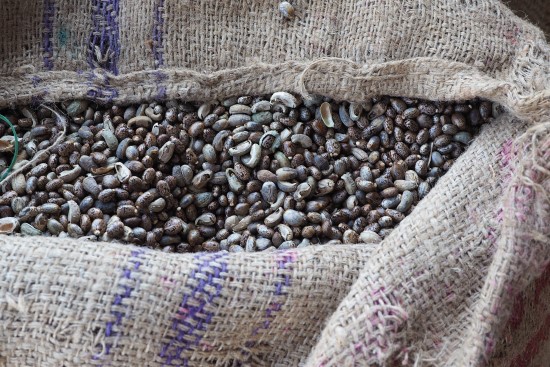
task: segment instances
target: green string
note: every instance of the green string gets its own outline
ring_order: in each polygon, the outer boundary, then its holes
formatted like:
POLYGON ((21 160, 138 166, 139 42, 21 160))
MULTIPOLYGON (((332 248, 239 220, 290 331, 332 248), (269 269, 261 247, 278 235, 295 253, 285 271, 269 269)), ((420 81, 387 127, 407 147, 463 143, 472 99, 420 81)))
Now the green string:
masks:
POLYGON ((15 128, 11 122, 4 116, 0 113, 0 120, 2 120, 11 128, 13 135, 15 139, 15 149, 14 153, 13 158, 8 168, 0 178, 0 182, 2 182, 9 174, 16 162, 18 155, 19 148, 19 144, 17 134, 15 128))

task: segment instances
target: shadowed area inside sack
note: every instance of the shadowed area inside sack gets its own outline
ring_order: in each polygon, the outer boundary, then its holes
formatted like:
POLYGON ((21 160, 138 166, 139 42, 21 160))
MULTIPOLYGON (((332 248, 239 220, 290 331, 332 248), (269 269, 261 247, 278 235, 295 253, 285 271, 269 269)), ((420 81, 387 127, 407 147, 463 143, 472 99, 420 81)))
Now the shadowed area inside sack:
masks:
MULTIPOLYGON (((2 184, 0 194, 0 233, 70 237, 131 243, 170 252, 220 251, 264 251, 329 244, 377 243, 387 236, 414 208, 467 147, 480 127, 500 111, 497 105, 479 100, 444 102, 385 96, 374 97, 361 103, 351 103, 315 96, 307 99, 285 92, 277 92, 270 95, 233 97, 220 101, 197 102, 170 101, 131 105, 101 105, 85 100, 76 100, 49 106, 25 106, 1 111, 14 125, 21 143, 16 164, 2 184)), ((0 170, 7 172, 7 164, 15 152, 13 137, 5 125, 0 125, 0 170)), ((110 49, 108 37, 98 48, 100 54, 110 49)))

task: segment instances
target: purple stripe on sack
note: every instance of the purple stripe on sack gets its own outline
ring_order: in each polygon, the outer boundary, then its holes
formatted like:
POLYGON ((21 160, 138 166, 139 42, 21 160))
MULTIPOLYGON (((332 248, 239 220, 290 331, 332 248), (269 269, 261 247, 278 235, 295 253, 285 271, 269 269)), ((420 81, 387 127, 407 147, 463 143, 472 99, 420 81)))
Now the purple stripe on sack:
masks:
POLYGON ((52 40, 53 36, 53 27, 55 12, 55 0, 43 0, 43 32, 42 36, 43 58, 44 66, 46 70, 53 70, 53 44, 52 40))
POLYGON ((88 63, 91 68, 95 68, 99 67, 109 71, 116 75, 118 74, 117 62, 120 54, 120 40, 119 27, 117 19, 119 14, 119 0, 92 0, 92 19, 93 29, 90 36, 88 58, 88 63))
POLYGON ((89 88, 86 95, 88 98, 101 103, 109 103, 113 102, 115 98, 119 95, 118 90, 110 85, 109 76, 105 72, 100 69, 96 69, 95 72, 85 72, 86 83, 89 88))
POLYGON ((164 65, 163 54, 163 45, 164 11, 164 0, 157 0, 154 14, 152 35, 153 45, 153 51, 155 63, 155 68, 164 65))
POLYGON ((184 294, 182 301, 177 310, 173 321, 172 330, 177 331, 177 335, 171 338, 169 342, 163 345, 159 356, 164 359, 163 366, 188 366, 188 358, 179 358, 184 351, 190 351, 194 345, 198 347, 207 326, 211 321, 214 313, 206 309, 206 306, 213 304, 221 294, 222 284, 227 272, 227 263, 224 258, 228 255, 225 251, 216 253, 201 253, 195 256, 195 262, 199 269, 191 271, 189 280, 193 280, 191 283, 191 291, 184 294))
POLYGON ((156 81, 157 89, 156 99, 159 101, 165 100, 167 95, 166 94, 166 87, 162 84, 168 77, 165 73, 160 70, 158 70, 154 72, 154 73, 156 81))
POLYGON ((33 89, 31 89, 32 96, 31 97, 31 102, 30 104, 32 108, 38 108, 39 105, 43 102, 44 98, 48 93, 48 88, 44 87, 40 90, 38 89, 39 85, 42 81, 42 79, 38 76, 34 75, 32 76, 31 77, 31 81, 33 89))
MULTIPOLYGON (((111 353, 113 345, 109 338, 114 337, 121 337, 122 333, 118 331, 121 327, 122 321, 128 314, 126 307, 123 303, 124 300, 131 297, 132 293, 137 285, 136 273, 138 273, 143 261, 141 256, 144 252, 141 250, 132 250, 128 265, 122 269, 123 282, 118 285, 121 290, 116 294, 112 304, 113 311, 110 313, 115 317, 111 320, 106 322, 105 329, 105 337, 106 341, 104 345, 104 352, 102 355, 96 354, 91 358, 95 360, 103 358, 111 353), (124 311, 117 310, 118 306, 124 306, 124 311), (126 283, 133 281, 135 282, 134 286, 131 286, 126 283)), ((97 347, 102 348, 102 346, 97 347)))
MULTIPOLYGON (((262 325, 255 328, 252 333, 251 337, 254 337, 259 334, 260 330, 267 330, 269 329, 274 318, 281 309, 285 298, 287 294, 286 289, 291 286, 291 277, 288 273, 291 268, 291 264, 297 260, 297 254, 295 250, 285 250, 277 253, 275 259, 278 267, 274 270, 276 273, 276 280, 274 285, 275 289, 273 293, 274 302, 273 300, 265 311, 265 316, 262 325)), ((245 343, 245 347, 250 348, 255 345, 255 341, 250 340, 245 343)), ((242 352, 246 354, 246 350, 242 352)))

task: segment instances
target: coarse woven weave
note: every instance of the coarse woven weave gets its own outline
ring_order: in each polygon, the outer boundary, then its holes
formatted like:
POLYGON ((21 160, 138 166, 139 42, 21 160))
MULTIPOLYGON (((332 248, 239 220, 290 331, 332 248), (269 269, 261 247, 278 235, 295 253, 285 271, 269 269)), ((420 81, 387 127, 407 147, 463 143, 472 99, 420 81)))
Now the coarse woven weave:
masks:
POLYGON ((326 246, 252 254, 207 253, 182 255, 111 243, 95 243, 68 239, 0 237, 0 366, 190 365, 247 366, 499 366, 507 355, 526 366, 544 366, 548 334, 538 327, 550 317, 539 299, 548 293, 543 286, 550 258, 550 49, 541 30, 519 17, 497 0, 292 1, 298 17, 287 21, 277 13, 277 1, 257 0, 147 0, 139 1, 3 0, 0 6, 0 107, 88 98, 101 102, 131 103, 167 99, 204 100, 285 90, 304 95, 321 94, 340 100, 360 101, 378 93, 438 100, 461 100, 480 97, 500 103, 508 110, 487 126, 415 210, 380 245, 326 246), (527 309, 535 313, 513 321, 527 309))

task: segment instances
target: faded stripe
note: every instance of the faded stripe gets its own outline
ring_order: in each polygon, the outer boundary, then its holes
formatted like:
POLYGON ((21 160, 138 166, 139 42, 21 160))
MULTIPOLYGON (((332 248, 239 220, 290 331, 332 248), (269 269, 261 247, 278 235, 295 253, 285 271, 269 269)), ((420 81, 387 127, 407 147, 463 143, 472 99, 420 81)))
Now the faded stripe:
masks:
POLYGON ((104 349, 101 345, 102 353, 94 355, 92 359, 102 359, 111 354, 112 350, 116 347, 119 339, 123 334, 121 330, 122 326, 122 322, 128 315, 127 305, 123 305, 123 301, 131 297, 133 292, 138 286, 137 274, 143 261, 141 256, 144 252, 141 250, 134 250, 131 254, 128 264, 121 270, 122 277, 118 285, 121 291, 116 294, 111 306, 111 313, 112 317, 105 325, 105 340, 104 349))
POLYGON ((118 74, 118 68, 117 64, 120 53, 120 35, 118 22, 119 8, 119 0, 92 0, 92 20, 93 28, 90 37, 88 55, 88 63, 91 68, 102 68, 116 75, 118 74))
POLYGON ((212 306, 221 294, 222 284, 227 272, 227 264, 224 259, 228 254, 224 252, 218 253, 201 253, 195 256, 195 263, 199 268, 192 271, 189 277, 190 285, 185 287, 191 291, 185 291, 182 301, 177 310, 173 322, 172 329, 178 333, 164 344, 159 355, 164 359, 163 366, 188 366, 188 357, 181 358, 181 354, 199 345, 204 333, 214 314, 206 306, 212 306))
POLYGON ((155 63, 155 67, 159 67, 164 65, 163 54, 164 50, 163 47, 164 25, 164 0, 157 0, 154 14, 152 35, 153 45, 153 51, 155 63))
POLYGON ((511 367, 526 367, 530 365, 532 361, 538 354, 541 346, 550 336, 550 314, 547 314, 545 319, 543 323, 536 333, 531 338, 521 354, 516 357, 509 365, 511 367))
POLYGON ((42 34, 43 60, 44 66, 46 70, 53 70, 53 28, 55 13, 55 0, 43 0, 43 16, 42 23, 43 21, 42 34))
MULTIPOLYGON (((261 330, 268 330, 277 314, 281 310, 287 294, 287 289, 292 285, 292 279, 290 274, 292 263, 296 262, 297 256, 296 250, 288 250, 285 251, 276 252, 275 259, 277 266, 275 270, 275 279, 273 295, 273 301, 270 303, 265 311, 264 319, 261 325, 256 327, 252 332, 250 337, 251 339, 245 343, 246 349, 256 346, 256 341, 252 340, 254 338, 259 334, 261 330)), ((243 354, 247 355, 248 351, 243 348, 243 354)))

